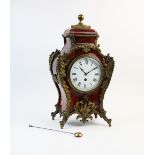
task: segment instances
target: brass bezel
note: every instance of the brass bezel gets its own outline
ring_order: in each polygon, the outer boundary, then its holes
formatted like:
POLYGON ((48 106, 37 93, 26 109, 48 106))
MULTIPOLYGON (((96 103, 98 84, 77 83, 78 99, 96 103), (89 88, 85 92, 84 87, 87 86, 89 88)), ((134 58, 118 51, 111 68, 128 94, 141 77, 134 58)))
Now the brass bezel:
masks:
MULTIPOLYGON (((70 85, 73 89, 75 91, 81 94, 88 94, 93 92, 98 89, 101 85, 103 81, 104 73, 104 69, 103 65, 100 60, 95 58, 96 57, 90 56, 90 54, 84 54, 79 56, 71 62, 68 68, 67 73, 68 78, 69 76, 68 81, 70 85), (101 68, 101 73, 100 80, 98 84, 94 89, 87 91, 83 91, 76 88, 75 87, 72 83, 70 77, 70 73, 72 65, 79 59, 82 58, 86 58, 84 57, 88 57, 96 60, 99 64, 101 68)), ((94 53, 93 55, 95 56, 94 53)))

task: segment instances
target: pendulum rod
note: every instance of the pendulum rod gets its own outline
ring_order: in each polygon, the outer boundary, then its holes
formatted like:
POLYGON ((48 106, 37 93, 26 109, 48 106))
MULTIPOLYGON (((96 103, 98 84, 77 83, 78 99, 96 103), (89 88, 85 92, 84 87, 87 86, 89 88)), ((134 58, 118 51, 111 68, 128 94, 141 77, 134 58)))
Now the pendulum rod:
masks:
POLYGON ((74 133, 72 132, 62 131, 54 129, 41 127, 30 125, 28 126, 30 127, 42 129, 54 131, 59 132, 70 134, 73 134, 75 138, 76 137, 82 137, 84 135, 80 132, 76 132, 74 133))

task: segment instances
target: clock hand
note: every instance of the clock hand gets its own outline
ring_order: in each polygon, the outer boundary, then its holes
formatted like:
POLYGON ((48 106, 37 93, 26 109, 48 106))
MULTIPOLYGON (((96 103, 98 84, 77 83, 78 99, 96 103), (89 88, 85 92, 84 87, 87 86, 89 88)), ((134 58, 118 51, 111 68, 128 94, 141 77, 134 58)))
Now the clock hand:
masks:
POLYGON ((87 71, 86 75, 96 69, 98 67, 96 67, 94 68, 88 72, 87 71))
POLYGON ((85 74, 83 75, 87 75, 84 70, 80 67, 79 66, 80 70, 85 74))

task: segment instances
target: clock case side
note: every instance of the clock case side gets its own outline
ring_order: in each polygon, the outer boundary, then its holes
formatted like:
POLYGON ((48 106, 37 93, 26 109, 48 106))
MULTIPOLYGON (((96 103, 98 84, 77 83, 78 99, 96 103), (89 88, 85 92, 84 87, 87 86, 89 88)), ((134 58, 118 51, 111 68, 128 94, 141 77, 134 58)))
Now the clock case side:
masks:
POLYGON ((56 105, 55 106, 56 109, 54 113, 53 111, 51 114, 53 120, 57 113, 61 113, 61 107, 60 109, 61 105, 61 91, 59 85, 59 81, 57 71, 57 66, 58 64, 57 59, 60 53, 60 50, 56 49, 55 52, 52 52, 49 57, 49 69, 51 73, 53 80, 54 83, 57 89, 58 93, 58 100, 56 105))

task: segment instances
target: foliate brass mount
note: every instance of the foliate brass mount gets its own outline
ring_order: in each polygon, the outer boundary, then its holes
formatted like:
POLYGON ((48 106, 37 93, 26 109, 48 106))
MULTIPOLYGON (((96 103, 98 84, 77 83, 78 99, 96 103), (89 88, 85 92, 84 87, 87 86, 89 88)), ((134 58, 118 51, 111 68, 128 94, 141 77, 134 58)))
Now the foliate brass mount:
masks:
POLYGON ((90 102, 87 96, 85 95, 81 101, 76 103, 74 107, 75 113, 75 114, 79 114, 78 115, 76 119, 82 118, 81 119, 80 121, 84 123, 89 121, 88 120, 88 119, 92 120, 93 117, 91 115, 95 113, 97 113, 96 108, 96 106, 94 102, 90 102))
POLYGON ((67 57, 67 55, 65 52, 63 55, 59 55, 59 73, 60 73, 62 77, 66 77, 66 74, 65 67, 68 65, 69 61, 67 57))
POLYGON ((71 50, 72 51, 76 51, 74 50, 80 49, 84 52, 87 53, 91 51, 92 50, 96 50, 101 53, 100 48, 99 50, 99 45, 83 44, 85 45, 74 45, 71 50))
POLYGON ((78 17, 79 23, 75 25, 72 25, 71 28, 80 29, 91 29, 91 26, 85 25, 81 22, 84 20, 84 17, 81 13, 78 17))

